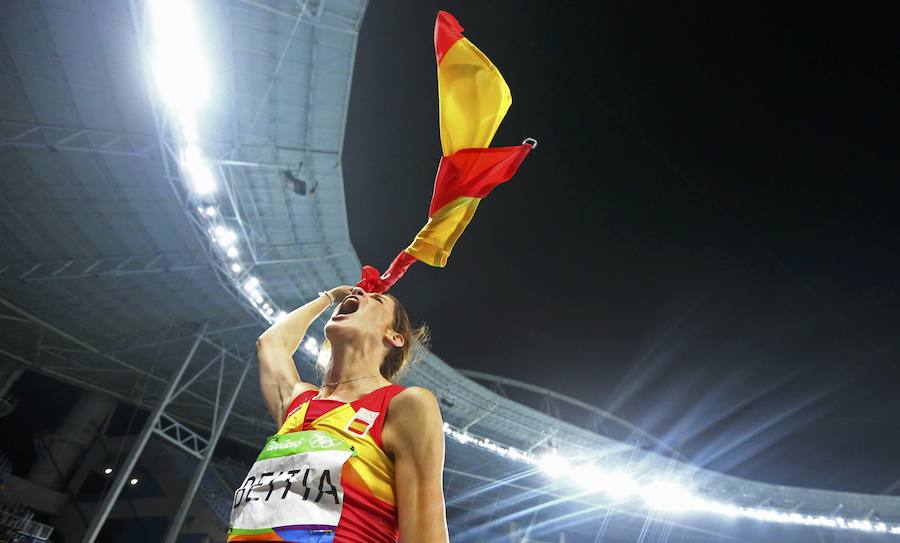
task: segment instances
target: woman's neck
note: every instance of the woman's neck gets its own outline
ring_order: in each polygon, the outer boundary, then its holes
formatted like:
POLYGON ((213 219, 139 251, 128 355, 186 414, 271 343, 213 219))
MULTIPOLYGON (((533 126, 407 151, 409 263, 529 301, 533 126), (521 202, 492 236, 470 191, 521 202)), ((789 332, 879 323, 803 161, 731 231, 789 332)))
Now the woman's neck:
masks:
POLYGON ((364 394, 391 383, 381 375, 379 370, 380 362, 370 354, 371 350, 348 344, 332 345, 331 359, 318 395, 321 400, 334 395, 343 398, 353 397, 364 394))

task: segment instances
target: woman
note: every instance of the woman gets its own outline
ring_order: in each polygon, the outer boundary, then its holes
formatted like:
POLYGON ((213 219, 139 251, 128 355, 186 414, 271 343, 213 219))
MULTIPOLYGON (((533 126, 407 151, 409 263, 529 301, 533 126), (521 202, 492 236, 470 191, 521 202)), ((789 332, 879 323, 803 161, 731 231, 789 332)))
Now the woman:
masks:
POLYGON ((357 287, 341 286, 319 294, 318 298, 297 309, 265 331, 257 342, 261 389, 267 409, 280 429, 268 442, 241 487, 236 492, 228 541, 279 541, 335 543, 430 543, 448 541, 442 485, 444 446, 441 415, 434 394, 420 387, 403 387, 392 382, 408 360, 416 334, 402 305, 394 296, 368 293, 357 287), (324 329, 331 351, 321 388, 302 381, 291 358, 312 321, 334 303, 338 303, 324 329))

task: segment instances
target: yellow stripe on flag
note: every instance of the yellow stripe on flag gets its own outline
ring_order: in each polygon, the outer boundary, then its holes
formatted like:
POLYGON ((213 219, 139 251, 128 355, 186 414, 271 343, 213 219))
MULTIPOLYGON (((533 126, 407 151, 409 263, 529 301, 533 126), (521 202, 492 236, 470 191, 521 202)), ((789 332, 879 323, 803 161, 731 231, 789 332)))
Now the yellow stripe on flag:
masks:
POLYGON ((438 66, 438 86, 440 117, 441 141, 444 156, 449 156, 462 148, 487 148, 512 102, 510 90, 501 74, 489 59, 475 45, 462 37, 449 48, 438 66))
POLYGON ((475 212, 481 199, 463 196, 455 199, 445 205, 432 216, 416 236, 413 242, 405 251, 417 259, 429 265, 437 267, 444 267, 450 254, 456 242, 469 223, 475 212))

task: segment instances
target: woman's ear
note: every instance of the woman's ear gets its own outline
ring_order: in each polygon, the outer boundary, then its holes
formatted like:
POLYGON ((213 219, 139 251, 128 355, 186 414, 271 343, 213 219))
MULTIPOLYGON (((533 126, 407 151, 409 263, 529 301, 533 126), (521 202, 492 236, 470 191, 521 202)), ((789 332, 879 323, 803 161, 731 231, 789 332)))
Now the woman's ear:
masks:
POLYGON ((405 344, 405 339, 402 334, 393 330, 388 330, 386 334, 385 338, 393 347, 398 348, 402 348, 405 344))

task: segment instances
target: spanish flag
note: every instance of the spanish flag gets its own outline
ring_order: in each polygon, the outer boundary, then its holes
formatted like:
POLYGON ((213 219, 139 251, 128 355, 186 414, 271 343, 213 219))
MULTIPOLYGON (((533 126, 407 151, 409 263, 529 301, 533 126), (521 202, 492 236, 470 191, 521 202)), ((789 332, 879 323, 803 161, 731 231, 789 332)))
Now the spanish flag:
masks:
POLYGON ((463 29, 454 17, 447 12, 439 11, 435 25, 434 38, 437 68, 441 143, 443 154, 438 167, 427 223, 416 236, 411 245, 398 255, 383 275, 370 266, 364 266, 359 286, 368 292, 386 292, 416 260, 438 267, 444 267, 455 244, 473 217, 480 202, 495 187, 511 178, 527 155, 537 144, 530 138, 518 146, 493 148, 488 147, 512 102, 509 88, 497 68, 478 48, 462 35, 463 29))

